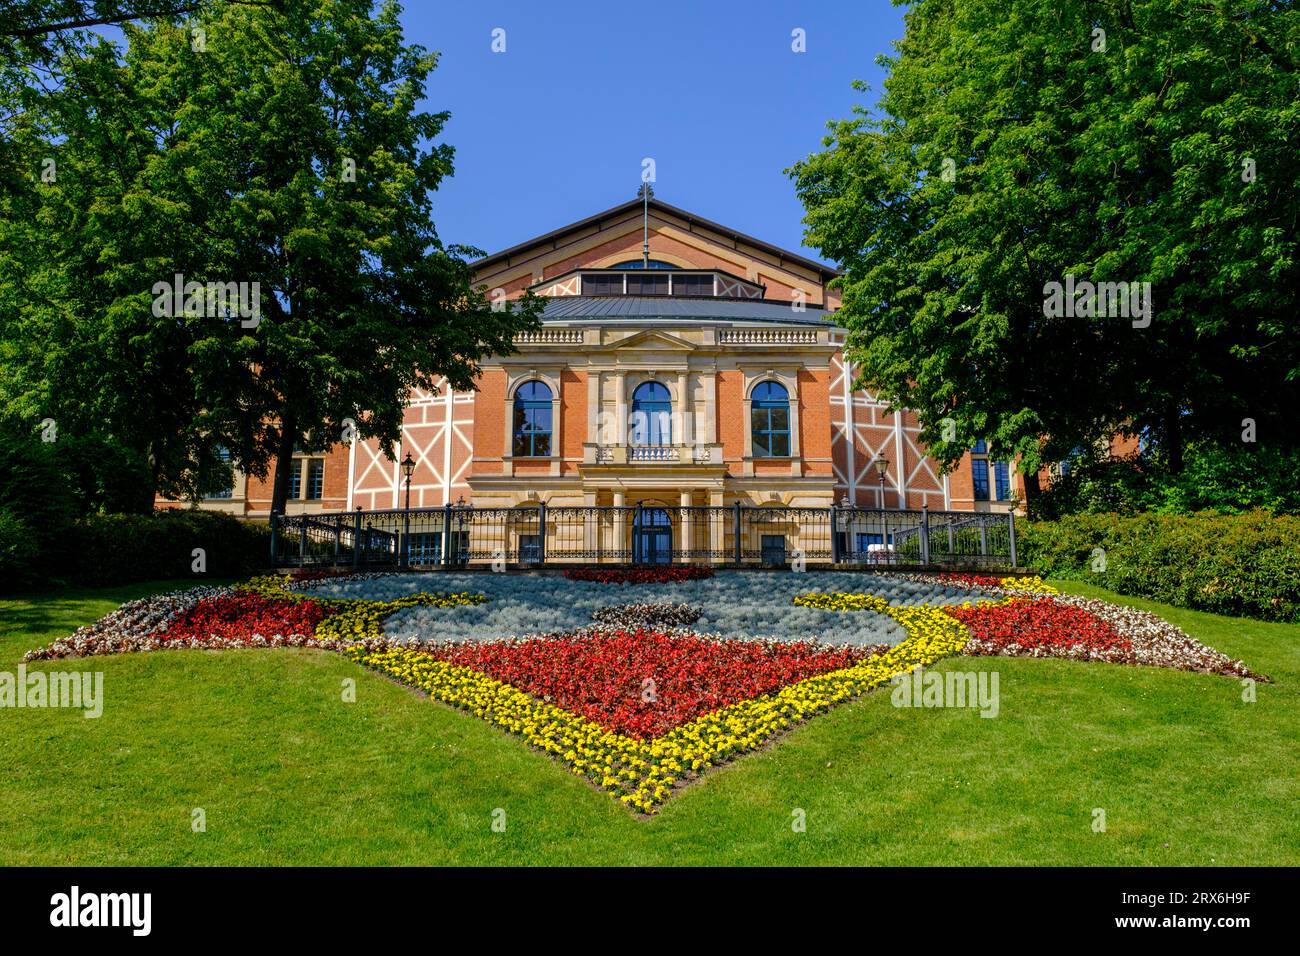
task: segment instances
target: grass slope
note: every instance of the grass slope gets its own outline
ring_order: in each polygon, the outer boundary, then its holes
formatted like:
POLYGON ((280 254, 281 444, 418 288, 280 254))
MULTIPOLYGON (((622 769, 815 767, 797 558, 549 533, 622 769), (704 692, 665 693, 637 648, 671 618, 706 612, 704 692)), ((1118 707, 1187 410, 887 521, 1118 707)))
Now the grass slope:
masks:
MULTIPOLYGON (((1300 834, 1293 817, 1300 791, 1300 628, 1178 610, 1066 582, 1067 589, 1156 610, 1194 635, 1276 678, 1243 704, 1239 682, 1207 675, 1047 660, 957 659, 946 667, 1000 672, 1001 712, 992 720, 968 711, 894 709, 885 693, 872 696, 803 725, 773 747, 717 771, 673 799, 653 821, 636 821, 618 804, 519 741, 326 653, 309 651, 175 652, 42 664, 45 669, 104 671, 106 708, 98 721, 60 710, 2 710, 0 740, 0 864, 1300 864, 1300 834), (1093 808, 1106 810, 1107 832, 1092 831, 1093 808), (356 703, 342 702, 343 680, 356 680, 356 703), (190 829, 195 807, 206 813, 206 833, 190 829), (791 830, 794 809, 805 811, 806 833, 791 830), (490 828, 497 807, 506 811, 505 833, 490 828)), ((129 597, 170 587, 158 584, 0 601, 0 670, 13 671, 22 653, 93 619, 129 597)))

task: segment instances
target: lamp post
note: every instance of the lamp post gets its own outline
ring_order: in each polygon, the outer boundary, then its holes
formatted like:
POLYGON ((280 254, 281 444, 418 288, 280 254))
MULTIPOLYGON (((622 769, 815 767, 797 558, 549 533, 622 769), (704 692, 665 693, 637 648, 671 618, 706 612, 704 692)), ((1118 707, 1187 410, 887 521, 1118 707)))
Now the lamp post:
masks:
POLYGON ((409 539, 410 535, 409 526, 410 495, 411 481, 416 463, 408 450, 401 464, 401 470, 405 480, 405 503, 402 561, 403 567, 409 567, 409 539))
POLYGON ((873 463, 878 475, 880 487, 880 504, 882 515, 882 525, 881 560, 887 562, 889 553, 888 546, 887 518, 885 514, 885 479, 889 464, 889 459, 879 456, 873 463))
POLYGON ((880 486, 880 504, 882 511, 885 507, 885 481, 888 468, 890 463, 888 459, 883 457, 877 457, 873 463, 875 469, 878 475, 880 486))

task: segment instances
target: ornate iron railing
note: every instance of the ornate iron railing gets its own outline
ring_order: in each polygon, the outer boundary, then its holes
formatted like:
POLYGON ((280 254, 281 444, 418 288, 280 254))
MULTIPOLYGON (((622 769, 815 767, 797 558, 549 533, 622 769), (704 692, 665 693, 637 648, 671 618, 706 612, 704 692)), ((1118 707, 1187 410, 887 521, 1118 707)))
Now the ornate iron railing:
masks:
POLYGON ((996 568, 1015 568, 1017 563, 1014 521, 1010 514, 770 505, 692 506, 669 507, 644 505, 584 507, 538 505, 487 509, 456 504, 440 507, 272 516, 271 555, 272 566, 386 567, 395 565, 421 568, 522 567, 605 564, 702 563, 733 566, 790 566, 797 565, 996 568))

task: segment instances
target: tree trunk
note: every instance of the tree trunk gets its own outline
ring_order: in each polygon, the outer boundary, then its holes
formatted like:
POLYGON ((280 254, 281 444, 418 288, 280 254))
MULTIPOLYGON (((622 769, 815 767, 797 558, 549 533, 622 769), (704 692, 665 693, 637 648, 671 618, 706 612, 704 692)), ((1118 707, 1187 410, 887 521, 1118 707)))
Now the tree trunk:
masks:
POLYGON ((141 483, 132 495, 131 508, 132 513, 149 514, 155 510, 156 505, 157 489, 159 485, 159 474, 161 467, 153 452, 153 444, 149 441, 141 452, 147 465, 146 472, 147 480, 141 483))
POLYGON ((1031 520, 1037 518, 1037 507, 1041 493, 1041 489, 1039 473, 1036 471, 1032 473, 1026 473, 1022 475, 1025 497, 1025 505, 1026 517, 1031 520))
POLYGON ((273 482, 273 494, 271 510, 276 513, 284 515, 288 499, 290 479, 290 471, 293 464, 293 455, 298 439, 296 423, 291 416, 285 415, 282 419, 273 482))
POLYGON ((1180 413, 1178 409, 1174 409, 1166 414, 1165 430, 1165 448, 1167 465, 1170 473, 1176 475, 1182 472, 1184 465, 1184 447, 1180 413))

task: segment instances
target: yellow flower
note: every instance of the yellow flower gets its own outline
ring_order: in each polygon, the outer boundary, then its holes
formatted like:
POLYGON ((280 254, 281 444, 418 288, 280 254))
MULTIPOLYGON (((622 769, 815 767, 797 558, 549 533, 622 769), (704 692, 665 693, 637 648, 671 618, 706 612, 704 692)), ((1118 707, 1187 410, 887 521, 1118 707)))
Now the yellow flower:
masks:
POLYGON ((465 709, 525 739, 531 746, 560 756, 573 772, 585 776, 626 804, 651 814, 669 796, 686 766, 695 772, 757 747, 792 724, 888 682, 895 675, 960 652, 969 636, 957 620, 936 607, 891 607, 882 599, 867 595, 800 595, 816 601, 835 599, 849 609, 876 609, 896 619, 908 633, 908 638, 884 654, 836 671, 788 685, 773 693, 725 707, 681 725, 650 741, 641 741, 608 730, 586 718, 540 700, 477 671, 438 660, 411 647, 369 651, 359 644, 343 650, 348 658, 424 690, 434 698, 465 709))

